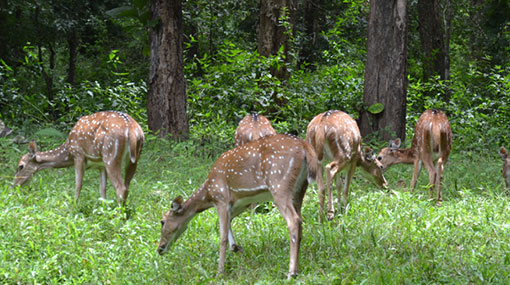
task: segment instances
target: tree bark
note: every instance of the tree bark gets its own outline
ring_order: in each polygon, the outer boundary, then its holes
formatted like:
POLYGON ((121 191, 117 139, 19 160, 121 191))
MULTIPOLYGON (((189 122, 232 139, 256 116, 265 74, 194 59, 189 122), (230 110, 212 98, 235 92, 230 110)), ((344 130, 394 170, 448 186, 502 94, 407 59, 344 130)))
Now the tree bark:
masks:
POLYGON ((160 137, 166 137, 170 134, 173 138, 180 139, 188 138, 189 130, 188 121, 186 111, 186 105, 187 101, 183 68, 182 5, 181 0, 151 0, 152 19, 159 21, 156 26, 150 29, 151 46, 148 101, 147 105, 148 121, 149 129, 160 137))
POLYGON ((0 59, 4 60, 5 62, 9 62, 7 56, 7 37, 6 32, 7 34, 6 26, 7 28, 7 23, 8 11, 7 13, 8 5, 8 1, 6 0, 0 0, 0 59))
POLYGON ((298 66, 299 67, 305 63, 311 64, 315 62, 316 58, 316 53, 318 42, 318 22, 320 18, 320 10, 321 0, 304 0, 304 13, 303 17, 304 33, 304 42, 302 47, 299 53, 299 57, 298 66))
POLYGON ((76 63, 77 54, 78 40, 76 30, 75 28, 72 28, 68 35, 69 58, 68 67, 67 81, 73 88, 75 85, 76 63))
POLYGON ((360 119, 360 130, 363 136, 377 132, 383 139, 388 140, 395 136, 405 139, 406 106, 407 76, 407 33, 408 29, 407 22, 408 15, 407 0, 371 0, 368 26, 367 61, 365 70, 364 103, 367 107, 378 102, 384 104, 384 109, 381 113, 373 114, 366 110, 362 111, 360 119))
POLYGON ((419 31, 421 43, 423 67, 423 80, 426 81, 432 76, 439 75, 441 80, 446 80, 446 71, 446 58, 442 25, 441 20, 439 0, 419 0, 417 5, 419 24, 419 31))
MULTIPOLYGON (((258 51, 260 55, 268 57, 269 56, 276 55, 283 45, 283 55, 285 59, 284 63, 288 63, 291 61, 289 52, 290 48, 288 40, 289 40, 289 32, 286 27, 280 24, 279 20, 284 14, 284 7, 286 7, 288 12, 288 18, 291 28, 294 29, 296 17, 296 0, 260 0, 259 30, 258 51)), ((270 70, 272 74, 281 80, 286 80, 289 75, 285 66, 285 64, 280 64, 280 68, 274 67, 270 70)))

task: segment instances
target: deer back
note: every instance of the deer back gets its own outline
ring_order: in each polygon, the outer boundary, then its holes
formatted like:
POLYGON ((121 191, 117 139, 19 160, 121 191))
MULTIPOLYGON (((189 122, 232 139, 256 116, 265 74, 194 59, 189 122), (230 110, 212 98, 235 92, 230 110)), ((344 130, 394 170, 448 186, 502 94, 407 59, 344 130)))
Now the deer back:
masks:
POLYGON ((240 122, 235 132, 235 145, 236 147, 265 136, 276 134, 276 133, 269 120, 265 116, 258 114, 251 114, 244 117, 240 122))
POLYGON ((316 152, 319 161, 322 161, 325 155, 329 159, 335 159, 339 158, 348 160, 360 156, 361 150, 361 135, 358 127, 355 121, 347 114, 341 111, 336 110, 332 110, 320 114, 313 118, 307 128, 307 141, 312 145, 316 152))
POLYGON ((144 136, 143 131, 139 125, 133 118, 126 114, 120 112, 110 111, 105 111, 86 116, 81 117, 71 131, 66 143, 68 150, 72 156, 84 156, 88 159, 94 161, 99 161, 103 160, 107 165, 117 159, 122 159, 124 153, 128 154, 132 163, 135 163, 139 158, 144 141, 144 136))
POLYGON ((412 146, 416 148, 421 159, 425 155, 433 154, 435 160, 439 157, 448 158, 452 143, 452 133, 448 118, 441 110, 431 109, 425 111, 420 117, 416 125, 415 134, 413 139, 412 146))

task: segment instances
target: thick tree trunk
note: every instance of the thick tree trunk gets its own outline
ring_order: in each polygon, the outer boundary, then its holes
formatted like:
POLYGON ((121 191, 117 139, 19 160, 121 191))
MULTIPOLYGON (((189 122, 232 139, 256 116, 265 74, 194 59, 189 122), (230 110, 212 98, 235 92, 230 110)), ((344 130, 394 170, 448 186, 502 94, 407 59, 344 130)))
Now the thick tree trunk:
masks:
POLYGON ((364 103, 367 107, 380 102, 385 106, 383 112, 376 114, 372 114, 365 110, 361 113, 360 122, 360 129, 363 136, 377 132, 383 139, 388 140, 395 136, 405 139, 406 106, 407 76, 407 20, 408 16, 407 7, 407 0, 371 0, 370 5, 370 10, 368 27, 367 60, 365 72, 364 103))
POLYGON ((417 5, 418 11, 419 27, 419 31, 421 43, 423 67, 423 80, 426 81, 432 76, 439 75, 443 81, 446 77, 445 70, 446 72, 445 63, 446 65, 445 50, 443 32, 441 20, 439 0, 419 0, 417 5))
POLYGON ((187 138, 189 132, 188 121, 186 111, 186 105, 187 101, 183 68, 182 7, 181 0, 152 0, 151 5, 153 19, 159 20, 158 24, 150 30, 151 46, 148 101, 147 105, 148 121, 149 129, 160 137, 166 137, 170 134, 174 138, 180 139, 187 138))
MULTIPOLYGON (((261 0, 260 4, 259 27, 259 35, 258 48, 259 54, 266 57, 277 54, 281 47, 283 46, 283 55, 285 58, 285 63, 291 62, 289 51, 290 47, 288 42, 289 38, 289 32, 286 27, 280 24, 279 20, 284 14, 284 6, 288 12, 287 16, 291 27, 294 30, 296 17, 296 0, 261 0)), ((284 64, 280 64, 279 68, 273 67, 271 71, 272 74, 281 80, 286 80, 289 76, 284 64)))

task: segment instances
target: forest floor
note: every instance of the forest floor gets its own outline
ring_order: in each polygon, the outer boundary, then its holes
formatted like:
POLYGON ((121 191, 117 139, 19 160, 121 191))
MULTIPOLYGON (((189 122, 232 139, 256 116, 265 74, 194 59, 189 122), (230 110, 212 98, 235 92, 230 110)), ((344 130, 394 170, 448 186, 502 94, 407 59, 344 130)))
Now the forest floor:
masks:
MULTIPOLYGON (((233 219, 233 229, 237 242, 245 248, 243 253, 227 252, 226 268, 224 276, 215 276, 219 254, 219 231, 216 211, 211 209, 197 215, 174 246, 163 257, 156 253, 161 228, 160 221, 175 196, 187 197, 203 183, 214 159, 191 153, 197 150, 184 143, 175 143, 148 138, 137 171, 131 185, 127 208, 123 210, 116 205, 114 188, 108 183, 108 200, 99 199, 99 172, 91 169, 85 172, 84 184, 79 201, 74 201, 74 169, 45 170, 35 175, 29 186, 22 188, 11 188, 18 158, 26 151, 26 146, 11 145, 7 140, 0 140, 0 283, 96 283, 111 284, 250 283, 286 283, 289 260, 289 240, 287 226, 276 208, 268 202, 233 219)), ((420 283, 510 283, 510 194, 505 190, 501 170, 502 163, 496 153, 452 152, 443 179, 443 203, 439 206, 428 196, 426 171, 422 171, 417 189, 410 193, 403 184, 409 185, 413 167, 408 164, 391 167, 385 174, 391 189, 390 194, 370 183, 357 171, 352 183, 348 208, 344 214, 337 213, 333 221, 318 222, 317 183, 310 184, 303 206, 303 235, 300 254, 300 274, 290 282, 319 283, 415 284, 420 283)), ((42 151, 55 142, 39 144, 42 151)))

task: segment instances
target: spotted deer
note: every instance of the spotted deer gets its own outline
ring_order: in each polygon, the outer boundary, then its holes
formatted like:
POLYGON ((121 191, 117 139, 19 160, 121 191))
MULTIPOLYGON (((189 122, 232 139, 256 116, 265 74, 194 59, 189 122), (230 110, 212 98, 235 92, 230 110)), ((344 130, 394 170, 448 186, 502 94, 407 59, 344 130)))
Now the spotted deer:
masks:
POLYGON ((251 114, 245 116, 240 122, 235 132, 235 146, 237 147, 249 142, 265 136, 276 134, 276 133, 272 126, 270 121, 264 116, 259 114, 251 114))
POLYGON ((389 146, 381 150, 377 158, 380 163, 382 168, 386 169, 391 166, 399 163, 414 164, 414 168, 411 183, 411 189, 415 189, 423 161, 428 172, 429 177, 430 191, 437 190, 437 195, 436 200, 438 204, 442 201, 441 186, 441 182, 444 166, 448 159, 452 144, 452 133, 447 116, 441 110, 433 109, 425 111, 419 118, 416 125, 415 132, 410 148, 400 150, 401 142, 399 138, 390 141, 389 146))
POLYGON ((503 161, 502 175, 505 181, 506 188, 510 188, 510 158, 507 151, 504 147, 500 147, 499 154, 501 158, 503 161))
POLYGON ((341 111, 335 110, 330 110, 314 117, 309 124, 307 128, 306 140, 312 145, 316 152, 318 158, 317 177, 317 181, 319 196, 320 213, 319 218, 321 221, 324 210, 324 201, 323 166, 323 162, 331 161, 326 167, 326 182, 328 193, 328 211, 327 216, 330 221, 334 216, 333 195, 331 190, 333 181, 336 177, 336 186, 339 199, 338 206, 339 209, 345 209, 347 204, 350 184, 356 168, 359 166, 366 177, 380 187, 386 187, 387 183, 380 167, 377 163, 372 149, 368 147, 362 148, 362 138, 358 127, 355 121, 347 114, 341 111), (341 192, 342 180, 337 174, 346 169, 345 183, 341 192), (339 204, 341 199, 343 207, 339 204))
POLYGON ((273 200, 288 226, 290 238, 290 260, 288 277, 290 278, 298 273, 298 262, 299 250, 302 234, 302 227, 301 206, 309 181, 315 178, 316 156, 312 148, 309 144, 298 138, 287 135, 278 134, 271 136, 267 136, 228 151, 222 154, 213 165, 205 182, 184 203, 180 196, 172 202, 170 210, 163 216, 160 241, 157 251, 161 255, 167 252, 169 248, 185 230, 189 222, 199 213, 214 206, 217 210, 219 218, 220 238, 220 249, 218 267, 219 275, 224 272, 227 244, 235 252, 243 249, 235 243, 231 227, 231 220, 245 210, 252 203, 273 200))
POLYGON ((98 167, 100 171, 100 194, 102 198, 106 198, 106 178, 108 177, 116 191, 118 203, 124 205, 126 201, 130 182, 136 170, 144 142, 144 133, 138 123, 130 116, 121 112, 105 111, 81 117, 75 125, 64 143, 55 149, 43 152, 37 152, 37 145, 35 141, 29 142, 29 153, 22 156, 19 162, 14 182, 15 185, 25 185, 35 173, 45 168, 58 168, 75 167, 75 181, 76 185, 75 198, 78 199, 82 186, 84 169, 90 167, 98 167), (122 181, 122 164, 125 164, 125 177, 122 181))

